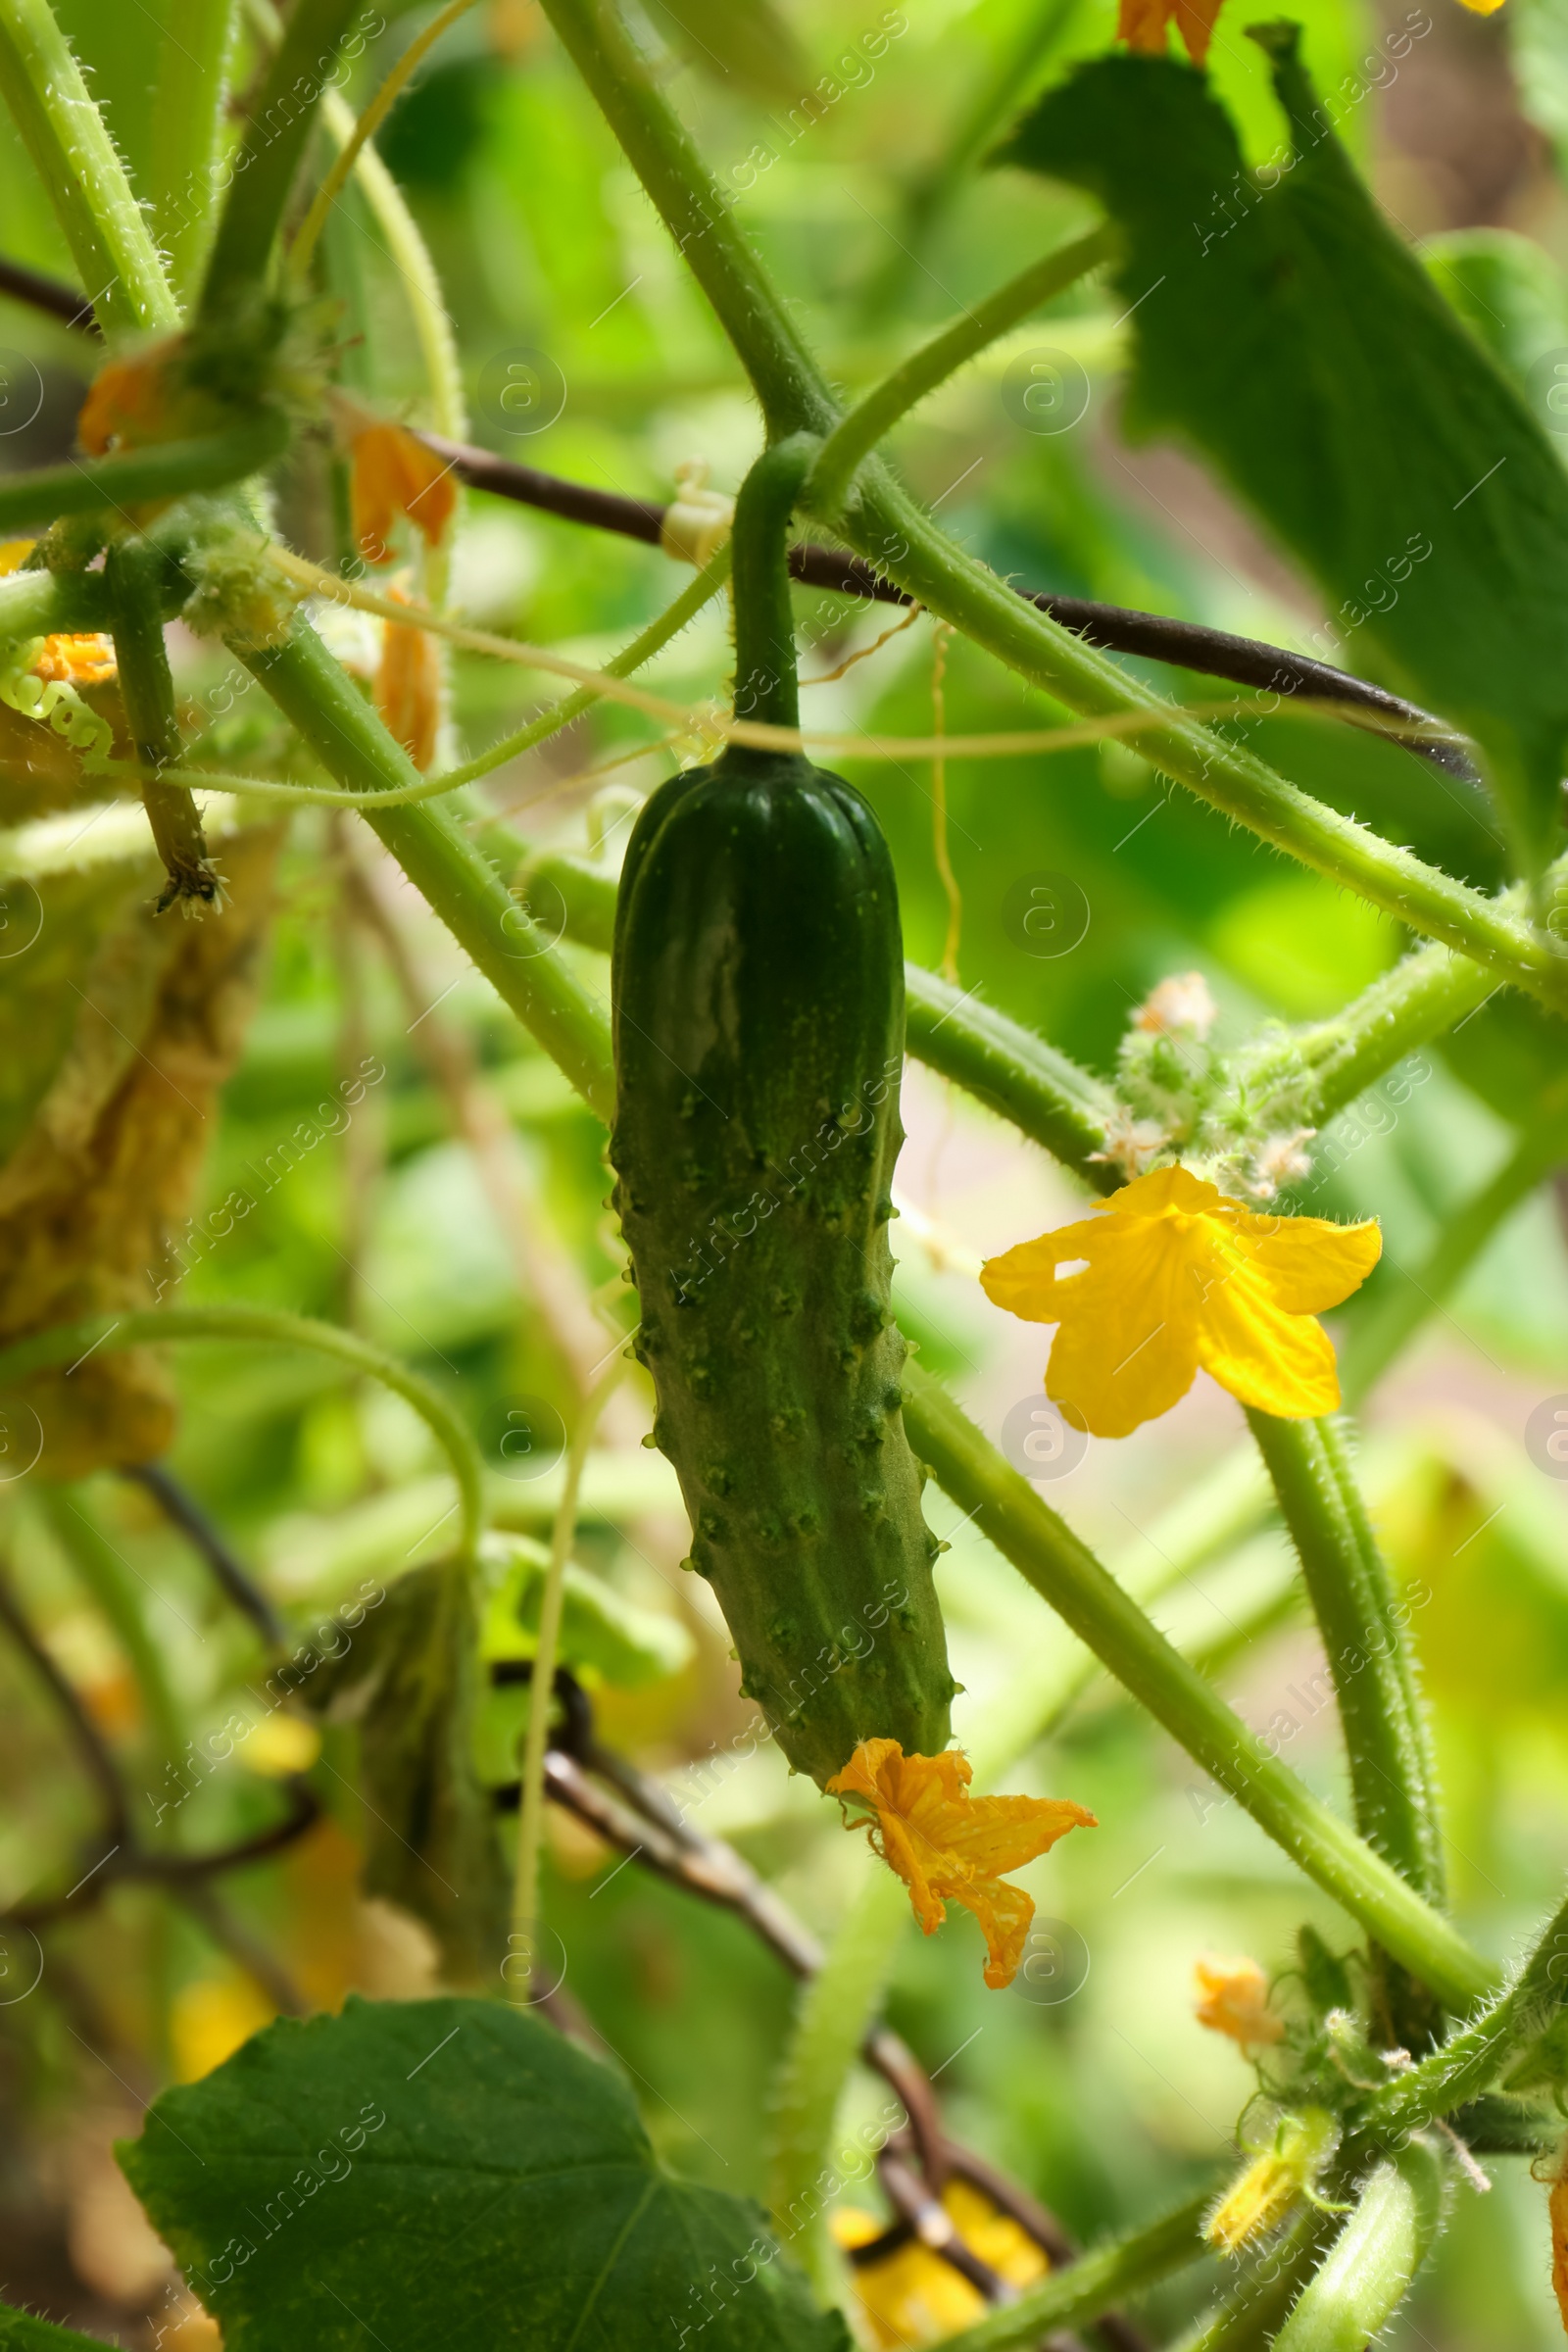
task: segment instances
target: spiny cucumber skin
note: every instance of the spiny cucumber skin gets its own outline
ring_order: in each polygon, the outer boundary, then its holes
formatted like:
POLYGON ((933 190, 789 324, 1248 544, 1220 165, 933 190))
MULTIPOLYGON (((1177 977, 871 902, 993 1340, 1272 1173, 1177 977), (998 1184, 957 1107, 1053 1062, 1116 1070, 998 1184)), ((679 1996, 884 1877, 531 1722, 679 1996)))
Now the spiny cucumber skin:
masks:
POLYGON ((891 1314, 890 1189, 899 1147, 898 1084, 903 1043, 902 948, 892 862, 868 806, 843 781, 783 757, 773 767, 694 769, 665 783, 644 810, 629 846, 617 910, 613 995, 618 1104, 610 1152, 642 1312, 636 1351, 656 1382, 656 1439, 676 1465, 694 1533, 690 1564, 712 1583, 745 1673, 741 1689, 762 1708, 790 1763, 823 1784, 867 1737, 896 1738, 907 1753, 944 1749, 954 1690, 930 1567, 937 1546, 920 1516, 920 1474, 904 1431, 899 1381, 906 1350, 891 1314))

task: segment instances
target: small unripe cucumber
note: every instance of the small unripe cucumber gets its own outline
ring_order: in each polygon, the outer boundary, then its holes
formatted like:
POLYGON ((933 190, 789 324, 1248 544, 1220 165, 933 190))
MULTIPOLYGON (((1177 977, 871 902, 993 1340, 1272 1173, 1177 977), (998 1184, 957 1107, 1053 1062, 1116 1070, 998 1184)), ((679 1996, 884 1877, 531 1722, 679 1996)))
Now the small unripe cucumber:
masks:
POLYGON ((610 1153, 642 1309, 636 1348, 657 1388, 656 1438, 677 1468, 693 1530, 690 1565, 711 1582, 744 1668, 743 1690, 762 1708, 792 1765, 824 1783, 866 1737, 893 1737, 906 1752, 937 1753, 948 1743, 952 1681, 930 1570, 936 1545, 920 1515, 920 1474, 902 1425, 900 1380, 905 1350, 890 1309, 889 1192, 902 1134, 897 1107, 904 1023, 901 933, 891 858, 868 805, 851 785, 795 756, 725 753, 713 765, 677 775, 653 795, 631 835, 617 907, 613 975, 617 1107, 610 1153))

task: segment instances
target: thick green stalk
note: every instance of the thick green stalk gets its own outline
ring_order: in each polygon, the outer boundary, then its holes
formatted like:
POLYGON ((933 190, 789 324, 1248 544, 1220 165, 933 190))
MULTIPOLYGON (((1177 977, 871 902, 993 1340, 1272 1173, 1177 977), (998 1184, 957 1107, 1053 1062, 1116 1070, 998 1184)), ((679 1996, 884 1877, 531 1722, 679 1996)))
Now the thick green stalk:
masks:
POLYGON ((120 512, 154 502, 168 502, 193 492, 216 490, 259 472, 282 453, 289 439, 288 419, 277 411, 263 410, 221 432, 202 438, 170 442, 14 474, 0 479, 0 533, 34 526, 63 516, 104 510, 120 512))
POLYGON ((472 1563, 485 1523, 484 1477, 478 1451, 465 1423, 430 1385, 386 1351, 337 1327, 281 1311, 242 1305, 214 1305, 126 1312, 117 1317, 97 1316, 38 1333, 0 1348, 0 1387, 12 1388, 35 1372, 74 1364, 100 1348, 114 1350, 179 1340, 234 1340, 306 1348, 337 1358, 356 1371, 378 1380, 404 1397, 426 1424, 447 1455, 459 1489, 463 1552, 472 1563))
POLYGON ((890 1870, 878 1863, 871 1866, 841 1921, 820 1970, 801 1989, 789 2039, 779 2065, 773 2103, 768 2199, 776 2230, 806 2270, 823 2303, 833 2302, 842 2287, 840 2266, 824 2224, 841 2177, 832 2142, 843 2091, 868 2031, 875 2025, 899 1943, 910 1920, 908 1889, 890 1870), (826 2170, 835 2185, 825 2196, 821 2184, 826 2170))
POLYGON ((208 852, 200 812, 190 788, 165 782, 162 772, 178 764, 183 749, 159 600, 162 554, 144 540, 121 542, 110 549, 105 566, 113 616, 113 633, 120 686, 136 753, 144 770, 141 799, 169 880, 159 903, 160 911, 177 900, 211 904, 220 896, 218 878, 208 852))
POLYGON ((236 0, 180 0, 161 41, 151 116, 151 212, 156 232, 179 300, 188 302, 199 281, 213 222, 229 62, 237 25, 236 0))
POLYGON ((322 94, 343 73, 339 53, 362 0, 297 0, 230 168, 230 180, 203 284, 200 311, 205 319, 218 319, 266 282, 277 231, 322 94))
POLYGON ((145 330, 172 330, 178 322, 178 309, 115 144, 47 0, 0 0, 0 89, 57 215, 101 327, 112 342, 145 330))
POLYGON ((1302 1572, 1333 1678, 1348 1750, 1357 1826, 1367 1841, 1430 1900, 1443 1901, 1445 1878, 1434 1758, 1389 1570, 1366 1515, 1341 1428, 1330 1420, 1285 1420, 1249 1408, 1247 1417, 1272 1480, 1302 1572))
POLYGON ((1328 2233, 1324 2215, 1307 2206, 1281 2234, 1242 2253, 1243 2275, 1216 2306, 1211 2307, 1188 2331, 1168 2347, 1168 2352, 1268 2352, 1280 2326, 1319 2259, 1328 2233))
MULTIPOLYGON (((406 804, 383 809, 368 807, 365 818, 499 994, 607 1123, 613 1109, 613 1081, 607 1009, 573 973, 451 815, 438 807, 406 804)), ((308 624, 297 618, 287 638, 278 646, 260 648, 235 641, 232 650, 246 662, 325 767, 343 787, 370 794, 418 782, 413 762, 308 624)))
POLYGON ((1514 1985, 1472 2026, 1450 2036, 1440 2049, 1396 2077, 1375 2094, 1355 2124, 1355 2145, 1385 2150, 1397 2149, 1410 2133, 1422 2131, 1485 2091, 1508 2052, 1536 2041, 1560 2014, 1568 1997, 1568 1903, 1566 1899, 1547 1923, 1514 1985))
MULTIPOLYGON (((786 555, 789 526, 797 498, 821 444, 813 435, 799 432, 769 446, 748 471, 737 498, 731 541, 736 656, 733 703, 737 717, 794 730, 800 722, 793 616, 786 555)), ((731 743, 725 756, 729 768, 754 767, 765 771, 778 768, 780 755, 731 743)))
POLYGON ((1556 1168, 1568 1161, 1568 1116, 1540 1115, 1539 1123, 1525 1133, 1495 1175, 1446 1219, 1426 1257, 1414 1273, 1390 1265, 1383 1277, 1387 1293, 1350 1334, 1341 1364, 1342 1385, 1348 1398, 1364 1397, 1430 1313, 1452 1292, 1513 1210, 1556 1168))
POLYGON ((836 419, 837 408, 819 370, 733 215, 731 199, 712 174, 652 78, 610 0, 542 0, 544 9, 704 291, 752 381, 772 440, 800 429, 827 431, 836 419))
POLYGON ((1121 250, 1117 231, 1106 223, 1031 265, 918 349, 859 401, 827 437, 812 472, 809 496, 817 512, 835 513, 844 502, 859 465, 911 409, 999 337, 1121 250))
POLYGON ((1072 1532, 983 1438, 940 1385, 911 1362, 905 1367, 906 1420, 912 1446, 944 1488, 1130 1691, 1219 1786, 1235 1796, 1297 1864, 1453 2008, 1461 2011, 1495 1985, 1497 1973, 1376 1853, 1313 1795, 1237 1716, 1200 1673, 1179 1655, 1072 1532))
POLYGON ((1027 2352, 1053 2331, 1085 2326, 1105 2310, 1191 2264, 1207 2252, 1200 2227, 1213 2196, 1207 2193, 1188 2202, 1145 2230, 1087 2252, 1066 2267, 1055 2270, 970 2328, 943 2338, 943 2352, 1027 2352))
POLYGON ((1419 948, 1404 957, 1332 1019, 1298 1034, 1297 1042, 1311 1070, 1310 1090, 1291 1089, 1290 1115, 1320 1127, 1419 1046, 1459 1022, 1495 992, 1496 982, 1486 966, 1436 945, 1419 948))
POLYGON ((57 632, 90 631, 107 628, 110 616, 107 588, 101 572, 56 574, 47 570, 25 570, 0 578, 0 646, 57 632))
POLYGON ((1031 1031, 919 966, 906 964, 907 1051, 987 1103, 1100 1192, 1114 1192, 1126 1180, 1118 1168, 1094 1154, 1103 1152, 1107 1127, 1117 1107, 1113 1092, 1031 1031))
POLYGON ((840 514, 822 517, 937 616, 955 625, 1031 682, 1085 715, 1149 711, 1157 722, 1138 737, 1144 756, 1201 799, 1297 859, 1560 1010, 1568 1010, 1568 959, 1545 933, 1527 924, 1510 906, 1479 894, 1291 785, 1244 748, 1223 739, 1137 684, 1106 656, 1059 627, 959 550, 885 473, 868 463, 853 499, 840 514))
POLYGON ((1379 2165, 1362 2190, 1355 2207, 1275 2340, 1275 2352, 1361 2352, 1378 2337, 1400 2305, 1441 2226, 1445 2200, 1444 2163, 1435 2150, 1417 2141, 1391 2164, 1379 2165))

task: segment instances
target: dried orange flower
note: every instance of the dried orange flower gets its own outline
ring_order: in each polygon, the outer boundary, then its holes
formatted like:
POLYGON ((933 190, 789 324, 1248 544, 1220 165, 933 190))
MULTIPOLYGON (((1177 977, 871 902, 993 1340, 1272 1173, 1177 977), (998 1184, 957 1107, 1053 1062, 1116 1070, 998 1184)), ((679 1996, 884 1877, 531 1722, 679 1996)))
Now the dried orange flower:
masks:
POLYGON ((1046 1394, 1092 1435, 1118 1438, 1170 1409, 1189 1390, 1200 1366, 1244 1404, 1284 1418, 1318 1417, 1339 1407, 1340 1390, 1333 1345, 1314 1317, 1356 1290, 1381 1255, 1381 1233, 1375 1221, 1343 1228, 1319 1217, 1260 1215, 1177 1164, 1143 1174, 1097 1206, 1097 1214, 1019 1246, 982 1267, 982 1286, 995 1303, 1027 1320, 1058 1323, 1046 1375, 1046 1394), (1057 1265, 1081 1258, 1087 1266, 1058 1278, 1057 1265))
MULTIPOLYGON (((927 2241, 917 2236, 905 2239, 886 2254, 852 2266, 853 2288, 873 2345, 887 2348, 936 2343, 982 2319, 989 2307, 978 2289, 927 2241)), ((940 2202, 956 2238, 1015 2289, 1027 2286, 1046 2274, 1050 2266, 1046 2255, 1018 2225, 970 2184, 955 2177, 944 2186, 940 2202)), ((848 2253, 870 2245, 883 2234, 883 2225, 863 2209, 841 2206, 831 2216, 832 2236, 848 2253)))
POLYGON ((1564 2328, 1568 2332, 1568 2163, 1560 2160, 1557 2172, 1551 2182, 1548 2201, 1552 2256, 1552 2280, 1564 2328))
POLYGON ((176 364, 183 354, 182 338, 172 337, 148 348, 133 358, 106 363, 94 379, 77 420, 77 438, 90 455, 104 455, 114 446, 132 448, 181 438, 200 432, 212 422, 212 403, 182 382, 176 364))
POLYGON ((909 1886, 913 1910, 925 1935, 933 1935, 946 1919, 945 1898, 956 1900, 972 1913, 984 1932, 989 1952, 983 1978, 991 1988, 1004 1988, 1016 1973, 1035 1907, 1031 1897, 1003 1878, 1048 1850, 1076 1826, 1097 1826, 1095 1816, 1072 1801, 1012 1796, 969 1797, 970 1764, 960 1751, 906 1756, 897 1740, 873 1739, 861 1741, 844 1769, 825 1784, 828 1791, 871 1806, 876 1820, 863 1824, 875 1849, 909 1886))
POLYGON ((1222 0, 1120 0, 1116 36, 1135 51, 1162 56, 1167 49, 1168 27, 1172 20, 1195 66, 1203 64, 1222 0))
POLYGON ((1196 1963, 1195 1974, 1199 1997, 1196 2009, 1199 2024, 1229 2036, 1245 2048, 1274 2044, 1284 2036, 1284 2023, 1268 2008, 1268 1983, 1262 1968, 1249 1956, 1229 1960, 1206 1956, 1196 1963))
POLYGON ((457 494, 452 468, 402 425, 372 420, 352 435, 351 448, 353 527, 356 544, 368 562, 379 565, 392 560, 391 536, 401 515, 413 521, 430 548, 438 545, 456 510, 457 494))
MULTIPOLYGON (((435 758, 440 721, 442 675, 439 651, 428 631, 388 621, 383 623, 382 653, 374 683, 374 702, 390 733, 402 744, 422 773, 428 770, 435 758)), ((390 591, 399 603, 409 601, 398 589, 390 591)))

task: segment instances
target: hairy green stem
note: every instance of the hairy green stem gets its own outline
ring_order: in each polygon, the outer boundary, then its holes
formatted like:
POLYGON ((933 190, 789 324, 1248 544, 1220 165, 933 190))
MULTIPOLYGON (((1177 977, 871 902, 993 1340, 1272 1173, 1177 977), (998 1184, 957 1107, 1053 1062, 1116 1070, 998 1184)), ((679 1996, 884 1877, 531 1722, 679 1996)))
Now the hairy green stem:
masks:
POLYGON ((1324 2215, 1309 2206, 1299 2211, 1284 2230, 1264 2243, 1244 2249, 1240 2261, 1243 2277, 1188 2331, 1168 2347, 1168 2352, 1265 2352, 1316 2264, 1330 2232, 1324 2215))
POLYGON ((192 492, 218 489, 261 471, 282 453, 289 439, 288 419, 277 411, 264 410, 213 436, 158 444, 10 475, 0 479, 0 531, 10 531, 50 521, 62 516, 105 510, 120 512, 153 502, 169 502, 192 492))
POLYGON ((802 1986, 774 2087, 768 2197, 775 2230, 807 2272, 824 2305, 838 2298, 842 2281, 840 2264, 826 2227, 826 2214, 844 2177, 833 2141, 842 2093, 868 2032, 876 2022, 897 1949, 910 1919, 908 1892, 902 1881, 880 1863, 872 1863, 844 1914, 819 1971, 802 1986), (825 2195, 821 2184, 824 2172, 834 2182, 825 2195))
POLYGON ((535 1972, 532 1965, 539 1922, 539 1874, 545 1813, 545 1764, 563 1620, 566 1571, 576 1537, 580 1492, 586 1457, 607 1401, 627 1368, 619 1350, 585 1397, 566 1452, 562 1491, 552 1526, 550 1554, 541 1596, 521 1775, 518 1832, 513 1886, 511 1955, 508 1980, 510 1997, 521 2006, 531 2005, 535 1972))
MULTIPOLYGON (((1429 1900, 1441 1906, 1445 1896, 1443 1841, 1435 1761, 1406 1632, 1409 1610, 1401 1608, 1358 1490, 1343 1428, 1333 1420, 1283 1420, 1248 1407, 1248 1420, 1273 1483, 1300 1566, 1333 1681, 1350 1777, 1355 1822, 1368 1843, 1429 1900)), ((1430 1994, 1383 1952, 1373 1948, 1374 2007, 1384 2038, 1397 2046, 1421 2045, 1436 2037, 1442 2017, 1430 1994)))
POLYGON ((639 57, 612 0, 541 0, 548 17, 655 204, 751 378, 772 440, 801 429, 824 432, 836 421, 837 408, 817 367, 733 215, 731 196, 718 184, 639 57))
POLYGON ((89 631, 107 628, 110 618, 108 592, 102 572, 54 573, 44 569, 20 571, 0 578, 0 646, 58 632, 89 631))
POLYGON ((47 0, 0 0, 0 89, 55 211, 103 332, 113 342, 146 330, 171 330, 178 323, 178 308, 110 132, 47 0))
POLYGON ((477 1449, 464 1422, 428 1383, 381 1348, 339 1328, 282 1311, 243 1305, 212 1305, 130 1311, 118 1316, 103 1315, 54 1327, 0 1348, 0 1386, 12 1388, 36 1372, 74 1365, 99 1348, 114 1350, 179 1340, 241 1341, 300 1348, 330 1355, 358 1372, 375 1378, 404 1397, 424 1421, 449 1459, 459 1489, 463 1554, 472 1564, 485 1522, 483 1469, 477 1449))
POLYGON ((164 781, 163 771, 178 763, 183 750, 157 586, 163 566, 162 552, 139 539, 112 546, 104 564, 113 616, 112 625, 120 686, 134 745, 145 771, 141 797, 168 880, 158 910, 183 899, 210 905, 221 895, 209 854, 198 806, 190 790, 164 781))
POLYGON ((162 37, 151 114, 151 212, 159 245, 166 256, 175 292, 183 303, 199 283, 212 227, 217 195, 228 68, 237 25, 236 0, 181 0, 162 37))
POLYGON ((1298 1865, 1456 2011, 1494 1988, 1497 1972, 1365 1842, 1317 1800, 1290 1769, 1270 1754, 1200 1673, 1178 1654, 1073 1533, 988 1443, 935 1380, 906 1363, 905 1416, 911 1444, 949 1494, 1133 1694, 1217 1784, 1241 1803, 1298 1865))
POLYGON ((1334 1682, 1348 1758, 1357 1826, 1367 1841, 1429 1899, 1443 1901, 1445 1877, 1434 1760, 1394 1586, 1359 1494, 1343 1429, 1331 1420, 1285 1420, 1248 1407, 1247 1418, 1268 1470, 1298 1555, 1334 1682))
POLYGON ((207 320, 219 319, 265 284, 273 245, 322 94, 342 76, 342 48, 362 0, 297 0, 232 162, 229 184, 203 284, 200 313, 207 320))
POLYGON ((1275 2352, 1363 2352, 1381 2333, 1400 2305, 1441 2226, 1445 2199, 1444 2166, 1436 2150, 1415 2142, 1393 2163, 1380 2165, 1362 2189, 1355 2207, 1274 2340, 1275 2352))
POLYGON ((1348 1398, 1364 1396, 1429 1315, 1449 1296, 1503 1223, 1553 1170, 1568 1161, 1568 1115, 1546 1112, 1524 1134, 1494 1177, 1446 1220, 1425 1259, 1413 1273, 1389 1264, 1382 1279, 1386 1292, 1349 1335, 1341 1367, 1342 1386, 1348 1398))
POLYGON ((1102 1157, 1107 1130, 1118 1106, 1112 1091, 1031 1031, 921 967, 906 964, 907 1051, 986 1103, 1102 1193, 1113 1192, 1126 1181, 1121 1171, 1102 1157))
POLYGON ((1291 1085, 1289 1115, 1320 1127, 1423 1043, 1461 1022, 1497 991, 1498 983, 1485 966, 1437 945, 1419 948, 1405 956, 1332 1019, 1298 1033, 1296 1043, 1311 1073, 1308 1088, 1291 1085))
POLYGON ((1109 658, 1056 625, 994 575, 976 566, 880 468, 868 463, 849 506, 827 520, 932 612, 955 625, 1031 682, 1086 716, 1148 710, 1158 722, 1140 734, 1140 750, 1155 766, 1261 838, 1426 935, 1476 960, 1559 1011, 1568 1011, 1568 956, 1505 904, 1488 899, 1291 785, 1244 748, 1227 741, 1132 681, 1109 658))
POLYGON ((1421 2132, 1485 2091, 1507 2054, 1538 2039, 1561 2013, 1568 1996, 1568 1903, 1566 1899, 1545 1925, 1514 1985, 1472 2025, 1450 2036, 1439 2050, 1402 2072, 1375 2093, 1355 2125, 1355 2145, 1384 2150, 1397 2149, 1411 2132, 1421 2132))
MULTIPOLYGON (((731 541, 736 655, 733 707, 737 717, 796 730, 800 721, 792 607, 786 558, 790 522, 799 493, 820 446, 815 436, 799 432, 769 446, 748 471, 737 498, 731 541)), ((725 756, 729 768, 777 768, 780 755, 731 743, 725 756)))
POLYGON ((943 2352, 1025 2352, 1054 2331, 1087 2325, 1105 2310, 1193 2263, 1208 2251, 1200 2232, 1211 2194, 1189 2201, 1146 2229, 1088 2251, 1067 2266, 1054 2271, 974 2326, 943 2338, 943 2352))
MULTIPOLYGON (((613 1108, 613 1080, 607 1009, 559 956, 549 940, 446 809, 406 804, 382 808, 367 806, 365 818, 510 1007, 608 1124, 613 1108)), ((246 662, 329 773, 345 788, 372 797, 379 789, 410 786, 419 780, 413 762, 309 625, 297 618, 282 644, 261 648, 235 641, 232 650, 246 662)))
POLYGON ((1120 240, 1115 228, 1104 224, 1033 264, 918 349, 859 401, 827 437, 811 474, 809 498, 817 512, 833 514, 842 506, 860 464, 910 410, 1000 336, 1120 251, 1120 240))

